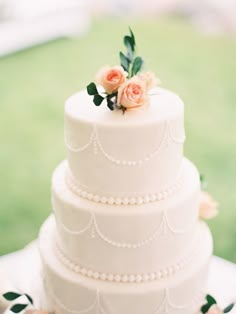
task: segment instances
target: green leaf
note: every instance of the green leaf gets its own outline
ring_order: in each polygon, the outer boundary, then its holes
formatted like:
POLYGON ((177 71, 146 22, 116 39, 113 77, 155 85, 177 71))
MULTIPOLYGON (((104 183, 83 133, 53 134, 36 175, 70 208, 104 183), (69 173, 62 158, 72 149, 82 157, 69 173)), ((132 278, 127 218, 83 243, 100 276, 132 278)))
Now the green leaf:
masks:
POLYGON ((107 106, 112 112, 114 109, 114 103, 108 96, 107 101, 107 106))
POLYGON ((130 32, 130 36, 128 35, 124 36, 124 43, 128 50, 130 46, 131 49, 133 53, 135 51, 135 47, 136 43, 135 42, 135 38, 133 33, 131 29, 129 27, 130 32))
POLYGON ((209 308, 210 310, 211 305, 207 303, 208 304, 204 304, 201 308, 201 311, 203 314, 208 312, 209 308))
POLYGON ((127 52, 127 54, 125 56, 129 62, 130 64, 133 60, 134 54, 134 47, 133 49, 131 45, 128 41, 126 44, 127 52))
POLYGON ((132 56, 133 56, 133 54, 135 51, 135 47, 132 41, 131 37, 127 36, 125 36, 124 39, 124 43, 127 49, 129 55, 132 56))
POLYGON ((87 87, 87 91, 89 95, 94 95, 98 94, 98 91, 95 83, 93 82, 91 82, 87 87))
POLYGON ((210 295, 207 295, 206 298, 207 301, 210 305, 217 304, 216 300, 210 295))
POLYGON ((141 57, 136 57, 134 60, 131 71, 131 76, 133 76, 137 74, 141 69, 143 64, 143 61, 141 57))
POLYGON ((130 27, 129 28, 129 29, 132 41, 134 46, 136 45, 134 33, 132 31, 130 27))
POLYGON ((33 306, 33 299, 27 294, 25 294, 26 297, 33 306))
POLYGON ((233 303, 229 305, 223 310, 223 313, 226 313, 230 312, 233 308, 234 307, 234 303, 233 303))
POLYGON ((94 96, 93 101, 96 106, 100 106, 102 102, 104 99, 104 97, 100 96, 102 95, 97 94, 95 95, 94 96))
POLYGON ((21 294, 13 292, 8 292, 4 294, 3 295, 3 296, 6 300, 11 301, 15 300, 16 299, 21 296, 21 294))
POLYGON ((128 72, 129 72, 130 61, 129 60, 121 51, 120 53, 120 63, 124 70, 128 72))
POLYGON ((28 305, 29 304, 16 304, 14 305, 9 309, 13 312, 16 313, 18 313, 24 310, 28 305))

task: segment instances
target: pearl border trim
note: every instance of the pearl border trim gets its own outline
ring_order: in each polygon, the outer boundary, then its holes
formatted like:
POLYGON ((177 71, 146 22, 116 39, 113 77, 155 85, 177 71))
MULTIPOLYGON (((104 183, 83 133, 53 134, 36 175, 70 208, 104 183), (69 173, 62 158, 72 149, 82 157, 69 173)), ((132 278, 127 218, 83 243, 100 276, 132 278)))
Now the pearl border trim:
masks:
POLYGON ((175 183, 171 186, 159 192, 141 196, 127 197, 113 197, 103 196, 96 194, 91 193, 80 188, 79 187, 80 184, 73 177, 68 168, 65 175, 65 181, 70 190, 79 196, 86 199, 99 203, 113 205, 141 205, 147 203, 164 200, 168 197, 173 194, 182 187, 183 181, 183 167, 181 167, 180 173, 175 183))
POLYGON ((74 272, 93 279, 98 280, 113 282, 120 283, 118 282, 127 283, 133 283, 148 282, 162 279, 167 277, 173 275, 182 269, 188 264, 189 264, 194 257, 199 254, 199 248, 190 254, 180 260, 180 261, 173 265, 159 270, 159 271, 142 274, 123 274, 103 273, 86 268, 70 260, 62 251, 59 247, 58 243, 56 243, 55 248, 55 252, 58 257, 64 265, 74 272))

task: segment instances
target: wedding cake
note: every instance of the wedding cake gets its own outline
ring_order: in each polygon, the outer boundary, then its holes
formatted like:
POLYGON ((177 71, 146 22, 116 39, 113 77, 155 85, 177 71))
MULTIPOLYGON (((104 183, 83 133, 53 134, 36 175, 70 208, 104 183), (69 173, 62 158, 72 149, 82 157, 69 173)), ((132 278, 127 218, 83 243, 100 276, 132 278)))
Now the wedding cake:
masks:
POLYGON ((54 214, 50 216, 41 229, 39 242, 43 266, 43 275, 47 300, 51 310, 59 314, 174 314, 194 314, 198 313, 206 295, 206 283, 209 260, 212 253, 212 237, 206 224, 199 220, 199 207, 200 185, 199 172, 193 164, 183 156, 183 145, 185 140, 184 121, 184 104, 177 95, 159 86, 158 81, 151 72, 141 73, 142 59, 134 56, 135 40, 131 30, 130 36, 125 36, 124 42, 127 48, 127 54, 120 53, 121 66, 103 68, 97 75, 97 81, 102 87, 92 83, 84 90, 70 97, 65 103, 65 142, 67 153, 67 160, 62 162, 56 169, 52 178, 52 205, 54 214))

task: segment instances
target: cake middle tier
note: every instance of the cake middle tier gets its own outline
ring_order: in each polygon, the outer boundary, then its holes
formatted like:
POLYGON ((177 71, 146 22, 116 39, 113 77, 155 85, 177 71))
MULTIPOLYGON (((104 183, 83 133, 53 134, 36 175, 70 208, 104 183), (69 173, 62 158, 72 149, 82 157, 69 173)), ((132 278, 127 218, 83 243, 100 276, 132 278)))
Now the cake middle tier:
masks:
POLYGON ((163 201, 139 205, 130 205, 122 206, 97 203, 79 197, 68 188, 65 182, 65 173, 68 165, 65 161, 55 170, 52 182, 52 196, 53 208, 56 219, 57 231, 56 240, 60 257, 67 263, 83 273, 106 278, 110 275, 119 279, 124 278, 128 274, 127 280, 132 280, 133 276, 144 276, 148 274, 152 274, 150 278, 156 279, 156 276, 167 274, 184 266, 192 255, 192 249, 201 238, 201 230, 198 223, 198 211, 200 184, 198 171, 190 161, 184 159, 183 166, 183 184, 181 189, 175 194, 163 201))
POLYGON ((182 172, 183 144, 185 139, 184 126, 184 105, 178 96, 171 92, 161 88, 153 89, 150 99, 150 105, 141 109, 131 110, 124 113, 120 110, 110 112, 105 105, 98 108, 93 104, 91 96, 83 91, 69 98, 65 106, 65 141, 70 172, 68 178, 70 185, 76 188, 78 192, 91 198, 95 197, 104 203, 137 203, 137 199, 152 201, 161 198, 166 194, 170 194, 179 182, 182 172))

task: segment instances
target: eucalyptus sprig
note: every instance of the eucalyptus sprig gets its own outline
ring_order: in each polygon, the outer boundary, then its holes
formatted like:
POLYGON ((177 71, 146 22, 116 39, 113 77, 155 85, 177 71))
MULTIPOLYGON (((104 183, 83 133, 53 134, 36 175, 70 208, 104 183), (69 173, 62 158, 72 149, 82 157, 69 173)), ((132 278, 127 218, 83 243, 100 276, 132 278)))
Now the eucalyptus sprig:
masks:
POLYGON ((91 82, 87 87, 87 93, 92 96, 93 96, 93 101, 96 106, 100 106, 103 101, 106 98, 102 96, 101 96, 98 91, 95 83, 93 82, 91 82))
MULTIPOLYGON (((208 312, 212 306, 216 305, 217 307, 217 302, 214 297, 208 294, 207 296, 206 294, 206 302, 201 308, 201 313, 206 314, 204 313, 208 313, 208 312)), ((221 311, 224 313, 228 313, 233 309, 234 305, 234 303, 232 303, 230 304, 221 311)))
POLYGON ((135 52, 136 44, 135 37, 131 29, 129 27, 130 35, 125 35, 123 41, 126 48, 127 49, 126 54, 120 51, 120 63, 124 70, 129 74, 128 77, 132 77, 138 73, 142 68, 143 64, 143 59, 139 56, 135 56, 135 52))
POLYGON ((20 303, 16 303, 11 306, 10 309, 13 313, 19 313, 23 311, 27 306, 32 305, 33 305, 33 300, 29 295, 25 293, 21 294, 16 292, 14 292, 10 291, 12 292, 8 292, 4 294, 3 293, 3 297, 8 301, 14 301, 21 297, 21 296, 25 296, 28 301, 29 302, 20 303))
POLYGON ((117 92, 110 94, 103 93, 107 96, 101 96, 103 95, 99 94, 96 84, 93 82, 91 82, 87 87, 87 93, 92 96, 93 96, 93 101, 96 106, 100 106, 104 99, 106 99, 107 103, 107 107, 111 110, 113 110, 116 108, 120 109, 120 107, 117 103, 117 92))

